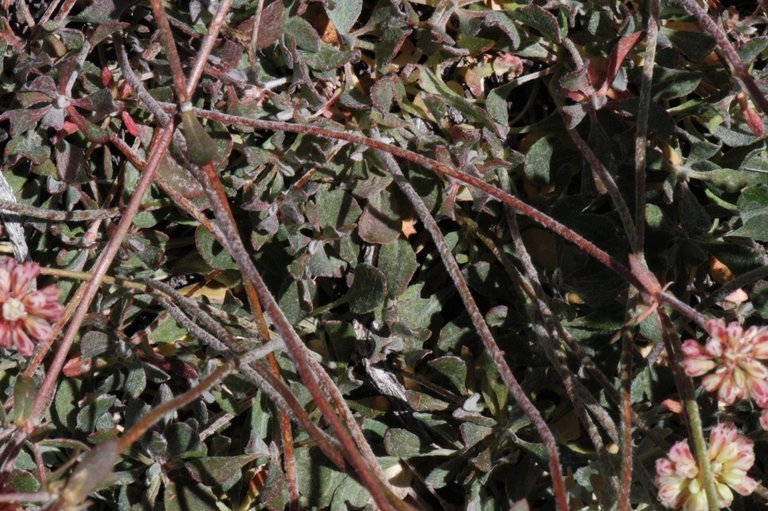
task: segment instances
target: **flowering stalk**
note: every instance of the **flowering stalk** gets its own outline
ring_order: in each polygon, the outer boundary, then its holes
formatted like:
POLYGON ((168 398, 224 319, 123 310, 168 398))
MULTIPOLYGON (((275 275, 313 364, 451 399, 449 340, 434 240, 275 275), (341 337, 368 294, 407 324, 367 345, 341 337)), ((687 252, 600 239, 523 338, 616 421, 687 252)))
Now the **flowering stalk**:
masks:
POLYGON ((683 400, 690 434, 692 438, 698 463, 698 468, 710 511, 717 511, 717 490, 707 451, 699 409, 695 399, 693 385, 690 378, 680 372, 680 365, 676 362, 682 359, 682 347, 669 318, 663 309, 659 308, 656 312, 656 316, 660 322, 661 330, 674 378, 680 394, 683 400))
POLYGON ((733 491, 745 496, 751 494, 757 486, 757 482, 746 475, 754 463, 755 458, 752 440, 742 435, 732 423, 724 423, 713 428, 710 434, 709 446, 702 446, 712 469, 712 475, 716 489, 716 494, 714 499, 703 490, 702 474, 685 440, 677 442, 670 450, 668 456, 657 460, 656 465, 657 472, 656 483, 659 489, 659 499, 665 507, 674 509, 682 506, 687 511, 703 511, 707 509, 719 509, 730 506, 733 500, 733 491))

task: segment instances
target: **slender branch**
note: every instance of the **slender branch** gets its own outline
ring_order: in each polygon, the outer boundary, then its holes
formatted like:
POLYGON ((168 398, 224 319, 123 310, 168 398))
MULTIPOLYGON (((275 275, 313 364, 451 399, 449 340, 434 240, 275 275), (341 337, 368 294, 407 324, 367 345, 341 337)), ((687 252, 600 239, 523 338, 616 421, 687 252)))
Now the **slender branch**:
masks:
POLYGON ((620 511, 631 511, 630 493, 633 473, 632 420, 631 394, 632 354, 633 336, 631 328, 623 328, 622 333, 622 353, 620 362, 622 386, 622 411, 621 415, 622 423, 622 482, 620 489, 618 502, 620 511))
POLYGON ((189 96, 187 93, 186 79, 184 74, 176 45, 165 9, 161 0, 150 0, 150 2, 154 17, 159 29, 161 39, 169 62, 172 75, 178 98, 179 104, 183 105, 189 103, 189 96))
POLYGON ((48 5, 44 13, 39 22, 42 25, 46 23, 51 17, 58 6, 61 0, 51 0, 48 5))
POLYGON ((662 308, 658 308, 656 313, 661 329, 668 356, 670 366, 684 404, 690 435, 693 441, 698 467, 703 479, 704 487, 707 497, 709 511, 718 511, 718 494, 710 462, 699 409, 695 399, 694 388, 691 379, 682 370, 680 362, 684 357, 680 341, 673 325, 662 308))
MULTIPOLYGON (((633 286, 656 295, 657 290, 646 288, 626 266, 571 229, 517 198, 475 177, 461 172, 454 167, 406 149, 360 135, 311 125, 304 125, 275 121, 260 120, 194 108, 195 115, 228 124, 241 125, 273 131, 281 131, 310 134, 315 136, 348 141, 355 144, 367 146, 415 163, 438 174, 447 176, 474 187, 502 201, 519 213, 529 217, 541 225, 575 245, 585 252, 616 273, 633 286)), ((684 316, 702 325, 707 321, 705 317, 667 292, 662 292, 656 297, 684 316)))
MULTIPOLYGON (((605 187, 615 207, 626 233, 632 251, 636 253, 642 251, 642 247, 639 243, 637 236, 637 230, 628 206, 621 193, 613 177, 575 128, 570 128, 566 126, 566 131, 574 144, 605 187)), ((552 95, 559 110, 563 116, 562 103, 562 99, 558 94, 553 91, 552 95)))
POLYGON ((123 77, 130 86, 138 98, 156 118, 160 125, 166 125, 171 122, 171 118, 163 109, 157 101, 146 89, 141 81, 135 74, 132 68, 121 36, 118 34, 115 35, 115 44, 118 61, 123 77))
MULTIPOLYGON (((152 147, 147 168, 140 178, 123 215, 110 240, 105 247, 93 270, 93 278, 84 286, 80 300, 75 302, 77 305, 54 358, 36 395, 32 411, 22 427, 17 432, 0 457, 3 472, 9 471, 12 466, 11 462, 15 457, 24 440, 37 424, 52 400, 57 381, 78 331, 84 320, 88 310, 107 272, 132 224, 134 218, 152 181, 152 177, 167 149, 174 129, 174 125, 169 125, 158 133, 152 147)), ((43 356, 35 357, 32 364, 41 362, 43 356)), ((51 343, 47 343, 38 353, 47 350, 51 343)))
POLYGON ((618 274, 628 282, 642 288, 642 286, 627 267, 592 243, 559 222, 515 197, 473 176, 463 173, 454 167, 406 149, 360 135, 321 127, 314 125, 303 125, 284 122, 254 119, 194 108, 195 115, 228 124, 242 125, 260 129, 308 134, 333 139, 343 140, 373 148, 412 162, 439 174, 447 176, 474 187, 500 200, 522 214, 531 218, 537 222, 578 247, 618 274))
POLYGON ((118 453, 122 452, 128 448, 146 432, 150 428, 166 414, 183 407, 197 399, 205 392, 231 372, 234 366, 232 362, 228 362, 218 367, 202 380, 199 384, 182 394, 153 408, 147 415, 143 417, 129 430, 122 436, 118 442, 118 453))
POLYGON ((0 502, 6 503, 17 504, 25 502, 37 502, 44 503, 49 502, 55 499, 55 495, 50 494, 46 492, 38 492, 34 493, 6 493, 0 494, 0 502))
MULTIPOLYGON (((322 451, 342 470, 347 466, 339 455, 339 447, 314 425, 288 389, 274 374, 247 363, 247 359, 240 358, 239 370, 246 376, 273 401, 281 413, 304 428, 312 438, 316 440, 322 451)), ((167 295, 175 301, 184 312, 180 311, 168 300, 161 300, 161 302, 176 320, 202 341, 220 351, 230 350, 241 357, 247 357, 233 336, 194 302, 166 284, 152 280, 145 280, 148 286, 167 295), (200 322, 218 337, 212 336, 197 326, 196 322, 200 322)))
POLYGON ((250 40, 250 44, 248 48, 248 54, 251 61, 251 66, 255 69, 257 65, 256 52, 261 21, 262 14, 263 12, 264 0, 258 0, 257 8, 255 16, 254 15, 250 40))
POLYGON ((306 360, 310 357, 304 344, 290 324, 253 264, 234 224, 230 219, 229 206, 218 195, 212 181, 219 179, 214 168, 209 162, 198 175, 207 193, 221 230, 229 242, 230 252, 243 273, 253 284, 261 301, 265 306, 284 342, 302 380, 312 395, 321 411, 339 440, 350 463, 369 491, 377 505, 386 510, 397 509, 409 509, 408 505, 402 502, 393 495, 384 481, 377 478, 360 454, 349 432, 336 414, 318 386, 317 375, 306 360))
MULTIPOLYGON (((558 331, 555 322, 555 316, 549 305, 537 271, 522 238, 518 223, 511 208, 505 207, 506 219, 516 252, 524 270, 528 285, 533 293, 532 299, 544 324, 543 328, 534 325, 534 331, 547 357, 557 372, 580 420, 593 444, 606 479, 615 493, 619 491, 618 482, 601 436, 586 410, 599 409, 599 404, 583 386, 571 371, 557 341, 558 331)), ((508 175, 501 176, 502 186, 507 187, 508 175)), ((608 431, 616 431, 616 426, 610 420, 608 431)), ((510 270, 514 267, 510 263, 502 265, 510 270)))
POLYGON ((33 410, 29 421, 34 424, 47 408, 52 396, 58 376, 65 362, 72 344, 78 331, 108 269, 117 254, 122 242, 129 230, 145 194, 152 182, 153 175, 165 153, 170 141, 175 126, 171 125, 160 131, 155 143, 146 169, 137 183, 135 191, 123 215, 110 240, 104 249, 93 271, 93 279, 87 283, 84 294, 78 305, 65 333, 55 357, 38 392, 33 410))
MULTIPOLYGON (((479 230, 478 225, 472 220, 463 215, 456 215, 456 221, 465 226, 490 250, 513 281, 520 287, 531 302, 535 304, 541 316, 550 320, 554 325, 556 332, 546 334, 552 339, 547 339, 547 342, 556 339, 558 335, 570 342, 574 341, 569 336, 563 333, 564 329, 550 307, 545 294, 538 294, 533 285, 533 280, 527 267, 525 271, 528 277, 521 275, 508 256, 491 237, 479 230)), ((610 416, 590 392, 576 377, 572 375, 573 388, 577 394, 573 399, 577 413, 581 413, 581 409, 590 411, 597 419, 614 442, 618 442, 619 438, 618 429, 610 416)), ((584 426, 594 446, 596 452, 600 453, 599 446, 604 445, 598 433, 594 430, 592 421, 587 418, 590 424, 584 426)), ((516 252, 522 257, 523 253, 530 255, 526 248, 524 252, 515 247, 516 252)), ((558 348, 547 347, 547 358, 551 351, 559 351, 558 348)), ((535 267, 531 264, 531 269, 538 279, 535 267)), ((516 234, 512 232, 514 241, 516 234)), ((570 372, 566 364, 565 369, 570 372)))
POLYGON ((393 176, 395 182, 411 203, 418 216, 430 234, 440 255, 441 259, 461 297, 465 307, 469 313, 473 325, 482 339, 486 352, 493 362, 502 378, 509 388, 512 395, 520 407, 531 420, 541 439, 547 452, 550 470, 557 508, 561 511, 569 509, 567 492, 560 463, 560 459, 556 439, 543 417, 526 395, 506 361, 473 297, 449 248, 436 222, 424 202, 405 177, 395 159, 388 153, 378 152, 388 170, 393 176))
POLYGON ((688 13, 696 18, 700 26, 707 32, 713 36, 743 88, 745 88, 752 99, 760 108, 764 114, 768 114, 768 100, 759 87, 741 60, 736 50, 728 39, 726 34, 723 30, 707 13, 695 0, 676 0, 688 13))
POLYGON ((62 7, 56 15, 54 19, 56 21, 60 21, 67 17, 69 13, 74 6, 77 0, 66 0, 62 7))
MULTIPOLYGON (((186 93, 187 101, 191 98, 204 71, 209 56, 215 44, 226 16, 232 3, 232 0, 222 0, 204 38, 201 46, 189 75, 187 82, 186 93)), ((179 102, 183 105, 184 102, 179 102)))
POLYGON ((655 61, 658 34, 659 0, 648 0, 648 17, 645 46, 645 51, 636 125, 635 148, 635 221, 639 246, 644 248, 645 226, 646 193, 647 137, 647 129, 652 80, 655 61))
POLYGON ((120 216, 122 213, 119 208, 115 208, 94 210, 60 211, 37 207, 6 200, 0 199, 0 212, 5 216, 21 216, 55 222, 77 222, 99 220, 120 216), (11 212, 14 215, 6 215, 11 212))

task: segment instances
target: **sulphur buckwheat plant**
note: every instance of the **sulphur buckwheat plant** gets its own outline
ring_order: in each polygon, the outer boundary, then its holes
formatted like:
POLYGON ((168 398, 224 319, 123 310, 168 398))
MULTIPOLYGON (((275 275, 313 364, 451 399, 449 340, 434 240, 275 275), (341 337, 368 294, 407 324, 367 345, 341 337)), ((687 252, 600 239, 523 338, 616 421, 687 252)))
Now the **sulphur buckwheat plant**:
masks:
POLYGON ((60 290, 54 285, 50 285, 40 290, 35 290, 33 284, 40 272, 40 266, 34 262, 20 263, 11 258, 0 259, 0 345, 8 349, 16 349, 22 356, 31 354, 36 343, 47 341, 52 336, 52 324, 63 314, 64 306, 58 302, 60 290))
MULTIPOLYGON (((709 446, 707 452, 710 461, 719 499, 716 505, 720 508, 729 507, 733 500, 733 491, 745 496, 754 492, 757 482, 746 475, 753 464, 755 459, 752 441, 740 433, 732 423, 724 423, 711 430, 709 446)), ((708 501, 699 469, 687 443, 683 440, 674 444, 666 457, 658 459, 656 463, 656 484, 659 490, 659 499, 664 506, 671 509, 682 508, 686 511, 703 511, 708 509, 708 501)))
POLYGON ((710 337, 703 346, 693 339, 686 340, 682 348, 685 355, 683 367, 688 376, 704 376, 701 384, 708 392, 717 392, 719 400, 726 405, 732 404, 738 399, 752 399, 762 408, 768 407, 768 370, 762 361, 768 359, 768 328, 752 326, 746 330, 735 321, 727 325, 721 320, 711 320, 706 324, 710 337))

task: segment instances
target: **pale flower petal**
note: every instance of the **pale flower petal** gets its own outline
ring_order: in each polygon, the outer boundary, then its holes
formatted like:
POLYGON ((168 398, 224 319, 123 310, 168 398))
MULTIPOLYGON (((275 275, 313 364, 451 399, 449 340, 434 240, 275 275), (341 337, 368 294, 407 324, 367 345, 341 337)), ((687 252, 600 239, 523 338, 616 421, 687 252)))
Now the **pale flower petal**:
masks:
POLYGON ((54 284, 40 290, 34 290, 35 279, 40 273, 40 267, 35 263, 17 263, 13 258, 1 258, 0 263, 0 346, 9 349, 13 349, 26 356, 33 352, 36 343, 49 341, 53 333, 52 324, 62 316, 65 307, 58 302, 59 290, 54 284))
POLYGON ((768 327, 751 326, 745 331, 743 327, 734 321, 727 325, 721 320, 710 320, 705 324, 710 335, 703 346, 691 338, 683 344, 682 350, 685 356, 682 366, 687 376, 703 376, 702 385, 706 391, 717 393, 719 401, 727 406, 739 399, 753 399, 760 407, 768 407, 768 369, 761 360, 768 359, 768 327))
MULTIPOLYGON (((747 472, 754 463, 754 443, 739 432, 733 423, 724 423, 714 427, 710 433, 710 442, 707 451, 715 481, 718 497, 717 507, 722 509, 731 505, 734 491, 745 496, 751 494, 757 485, 755 480, 747 476, 747 472)), ((665 507, 672 509, 682 508, 687 511, 708 511, 708 501, 703 486, 703 481, 689 447, 686 441, 679 441, 672 446, 667 457, 656 460, 656 474, 655 483, 659 490, 658 498, 665 507)))

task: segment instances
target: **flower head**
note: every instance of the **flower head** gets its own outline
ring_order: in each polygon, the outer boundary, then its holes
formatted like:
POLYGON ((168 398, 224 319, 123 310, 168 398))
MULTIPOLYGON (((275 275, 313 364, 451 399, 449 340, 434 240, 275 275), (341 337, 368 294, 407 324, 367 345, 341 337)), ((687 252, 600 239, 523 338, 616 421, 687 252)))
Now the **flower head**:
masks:
POLYGON ((39 266, 35 263, 19 263, 11 258, 2 258, 0 262, 0 346, 10 349, 15 348, 21 355, 28 355, 32 353, 35 343, 47 341, 52 335, 52 323, 63 315, 64 306, 58 302, 59 290, 55 285, 50 285, 40 290, 35 290, 33 285, 40 272, 39 266))
POLYGON ((768 328, 752 326, 745 331, 736 321, 727 325, 721 320, 709 320, 706 325, 710 335, 704 346, 691 339, 684 342, 682 349, 685 355, 683 367, 688 376, 704 376, 702 386, 710 392, 717 392, 719 400, 727 405, 733 404, 736 399, 752 398, 760 407, 768 407, 768 368, 760 361, 768 359, 768 328))
MULTIPOLYGON (((755 460, 752 441, 740 433, 732 423, 717 425, 711 432, 709 446, 707 451, 718 495, 717 507, 722 508, 730 506, 733 500, 733 491, 745 496, 751 494, 757 485, 756 481, 746 475, 755 460)), ((685 511, 705 511, 709 508, 703 481, 696 462, 686 441, 680 441, 673 445, 667 457, 658 459, 656 463, 656 484, 659 489, 659 499, 665 507, 673 509, 683 507, 685 511)))

